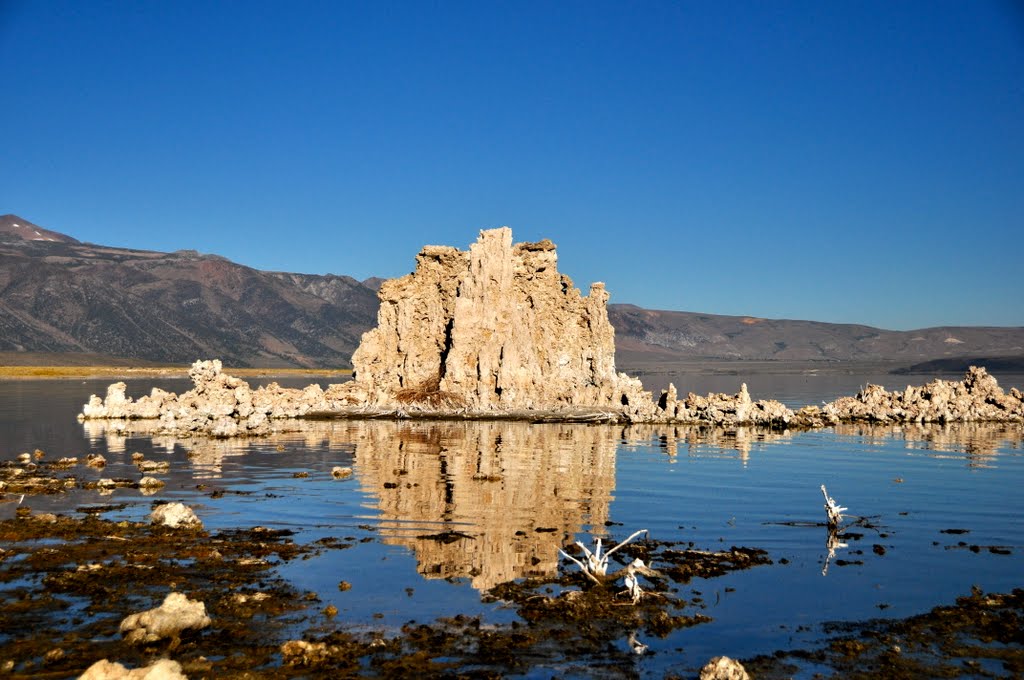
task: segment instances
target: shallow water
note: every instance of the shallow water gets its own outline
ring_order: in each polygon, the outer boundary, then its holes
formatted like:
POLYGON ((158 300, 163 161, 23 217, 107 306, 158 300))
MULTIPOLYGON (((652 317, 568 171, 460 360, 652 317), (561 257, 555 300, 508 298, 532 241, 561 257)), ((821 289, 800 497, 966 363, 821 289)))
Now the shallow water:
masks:
MULTIPOLYGON (((987 591, 1006 591, 1024 584, 1023 434, 1020 426, 844 427, 804 433, 777 433, 745 429, 729 433, 688 428, 502 423, 347 421, 306 423, 301 431, 248 441, 212 441, 117 433, 95 423, 80 425, 74 417, 91 392, 103 392, 106 382, 40 381, 0 383, 0 460, 40 447, 48 459, 97 452, 108 458, 104 471, 78 466, 72 472, 78 477, 139 477, 130 453, 171 462, 166 487, 150 498, 128 488, 105 495, 93 490, 25 499, 36 511, 69 511, 88 504, 128 503, 107 517, 141 519, 155 500, 181 500, 193 506, 209 529, 262 525, 297 530, 300 543, 333 536, 353 545, 280 567, 299 590, 317 592, 323 603, 336 605, 346 626, 393 629, 410 620, 424 622, 461 613, 482 616, 488 623, 514 620, 513 610, 480 601, 487 588, 511 579, 556 573, 559 547, 594 535, 617 541, 643 527, 660 541, 691 541, 700 549, 742 546, 767 549, 774 563, 683 586, 682 597, 697 598, 713 621, 645 642, 653 652, 636 660, 640 675, 686 672, 716 654, 745 657, 819 640, 822 622, 908 616, 954 600, 975 585, 987 591), (844 546, 828 557, 820 484, 854 515, 867 517, 867 527, 850 526, 844 546), (336 481, 330 474, 334 466, 352 467, 353 477, 336 481), (441 532, 458 532, 450 543, 436 540, 441 532), (353 587, 341 593, 342 579, 353 587)), ((814 394, 814 378, 793 382, 767 394, 751 388, 752 398, 773 397, 791 403, 814 403, 835 397, 831 390, 872 381, 902 388, 909 377, 846 376, 814 394)), ((129 384, 129 394, 141 395, 154 385, 178 391, 189 387, 180 380, 129 384)), ((683 391, 737 391, 739 378, 731 386, 676 381, 683 391)), ((0 519, 13 515, 15 503, 0 503, 0 519)))

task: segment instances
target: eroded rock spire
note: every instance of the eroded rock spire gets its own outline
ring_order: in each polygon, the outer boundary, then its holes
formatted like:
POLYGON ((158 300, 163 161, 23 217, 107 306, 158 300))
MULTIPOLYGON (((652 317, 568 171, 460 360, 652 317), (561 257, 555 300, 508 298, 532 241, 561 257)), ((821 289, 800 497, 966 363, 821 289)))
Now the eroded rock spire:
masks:
POLYGON ((379 293, 381 303, 377 328, 366 333, 353 357, 355 380, 366 392, 368 402, 383 406, 395 403, 499 411, 579 407, 651 411, 651 399, 638 380, 614 371, 614 330, 607 317, 607 294, 602 283, 594 283, 585 297, 568 277, 558 272, 555 246, 549 241, 513 244, 510 228, 484 230, 466 253, 453 247, 427 246, 418 254, 414 273, 384 283, 379 293))
POLYGON ((663 423, 698 423, 722 426, 819 427, 852 421, 891 422, 1024 421, 1024 397, 1016 388, 1005 394, 983 368, 972 367, 962 382, 933 381, 922 387, 891 393, 871 384, 856 397, 845 397, 822 407, 808 406, 795 412, 776 400, 752 400, 744 384, 738 394, 680 395, 672 384, 656 402, 637 379, 615 371, 614 330, 607 317, 608 294, 601 283, 592 284, 586 297, 557 268, 555 246, 549 241, 513 244, 510 228, 484 230, 467 252, 448 246, 425 246, 417 256, 415 272, 382 284, 377 327, 365 333, 353 357, 354 380, 322 389, 315 384, 298 391, 273 384, 252 390, 246 382, 222 373, 220 361, 196 361, 190 374, 196 388, 179 396, 156 389, 136 401, 125 395, 125 383, 110 385, 105 400, 94 395, 84 407, 81 419, 157 420, 163 432, 208 434, 225 437, 258 434, 288 428, 287 422, 312 415, 343 417, 429 417, 512 418, 663 423))

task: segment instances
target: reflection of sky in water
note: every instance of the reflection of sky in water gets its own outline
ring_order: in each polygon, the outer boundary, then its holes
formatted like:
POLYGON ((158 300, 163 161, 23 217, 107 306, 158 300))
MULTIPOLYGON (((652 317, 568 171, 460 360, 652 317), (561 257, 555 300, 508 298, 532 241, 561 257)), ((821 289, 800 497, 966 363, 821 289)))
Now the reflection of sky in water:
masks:
MULTIPOLYGON (((657 426, 531 425, 520 423, 340 421, 301 424, 301 430, 263 439, 220 441, 104 430, 101 423, 77 424, 72 418, 89 390, 76 383, 42 392, 30 434, 14 430, 12 441, 31 436, 50 458, 98 451, 109 459, 104 471, 78 466, 70 472, 83 479, 142 476, 130 461, 132 452, 172 463, 163 489, 149 499, 128 488, 105 497, 87 491, 26 499, 36 511, 70 511, 88 504, 129 503, 107 517, 144 518, 155 500, 181 500, 193 506, 210 529, 260 525, 291 528, 301 543, 331 536, 353 546, 282 566, 282 573, 302 590, 318 592, 323 605, 335 604, 343 620, 366 626, 393 626, 462 613, 483 615, 489 621, 510 621, 512 611, 480 602, 480 591, 506 579, 555 573, 558 546, 598 534, 615 541, 642 527, 658 540, 693 542, 700 548, 747 546, 767 549, 776 564, 684 586, 680 594, 689 599, 698 590, 714 622, 675 633, 665 640, 643 640, 662 653, 645 662, 661 670, 685 648, 685 655, 703 659, 726 650, 737 657, 766 652, 810 638, 820 622, 915 614, 964 594, 975 584, 992 591, 1019 587, 1024 560, 1022 427, 1001 425, 856 426, 802 433, 774 433, 742 427, 733 432, 657 426), (873 528, 854 528, 822 577, 828 541, 819 487, 822 483, 851 514, 869 516, 873 528), (354 477, 338 481, 330 475, 333 466, 352 466, 354 477), (992 554, 987 546, 1009 547, 1011 555, 992 554), (337 590, 341 579, 353 584, 347 592, 337 590), (966 529, 966 534, 941 533, 946 529, 966 529)), ((0 504, 0 518, 13 514, 13 504, 0 504)))

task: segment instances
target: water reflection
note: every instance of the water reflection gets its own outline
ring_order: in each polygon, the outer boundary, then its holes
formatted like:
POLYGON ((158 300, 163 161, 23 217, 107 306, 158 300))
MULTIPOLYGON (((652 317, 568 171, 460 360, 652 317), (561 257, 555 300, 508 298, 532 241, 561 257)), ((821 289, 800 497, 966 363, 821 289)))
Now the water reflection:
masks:
POLYGON ((356 467, 360 484, 377 498, 385 542, 408 547, 416 553, 420 573, 428 577, 466 577, 480 590, 523 576, 553 574, 557 567, 557 548, 587 526, 603 529, 615 481, 616 434, 613 428, 575 425, 534 425, 505 422, 477 423, 440 422, 399 424, 378 422, 357 424, 356 467))
POLYGON ((706 455, 711 451, 734 451, 744 466, 748 461, 752 450, 757 446, 768 443, 779 442, 793 437, 795 433, 788 431, 775 431, 763 428, 741 426, 730 429, 695 426, 631 425, 622 430, 622 443, 627 446, 648 442, 655 442, 668 456, 670 461, 674 461, 682 452, 688 455, 706 455))
POLYGON ((952 454, 951 458, 964 459, 968 467, 993 467, 1000 452, 1019 451, 1024 440, 1024 423, 952 423, 942 424, 925 424, 884 425, 864 424, 837 425, 834 429, 837 434, 857 438, 869 446, 891 446, 892 441, 903 441, 907 450, 924 452, 930 455, 952 454))
POLYGON ((94 446, 104 439, 109 451, 125 452, 128 437, 151 436, 154 446, 172 452, 177 445, 187 452, 193 478, 200 481, 224 475, 227 461, 244 455, 254 447, 304 448, 343 447, 354 453, 353 470, 360 489, 374 501, 383 542, 406 547, 416 555, 419 572, 429 578, 466 578, 481 591, 502 582, 532 575, 551 575, 557 570, 557 549, 581 532, 603 534, 615 481, 615 451, 621 440, 620 428, 574 424, 532 425, 524 422, 372 421, 299 422, 296 430, 263 440, 184 438, 158 434, 143 421, 132 422, 130 433, 123 422, 87 421, 83 426, 94 446))
POLYGON ((849 547, 847 543, 841 541, 838 528, 832 524, 827 527, 826 543, 825 546, 827 552, 821 572, 822 576, 827 576, 829 567, 831 560, 835 558, 837 549, 843 549, 849 547))
MULTIPOLYGON (((587 534, 604 534, 616 482, 616 455, 618 448, 647 447, 663 450, 670 462, 678 456, 738 458, 744 465, 757 447, 800 439, 801 432, 775 432, 754 428, 716 429, 646 425, 629 427, 575 424, 532 424, 520 422, 386 421, 291 422, 294 430, 265 439, 215 440, 204 438, 179 438, 148 431, 146 422, 90 421, 82 425, 95 446, 104 441, 110 452, 126 451, 129 437, 151 436, 154 448, 172 453, 178 446, 189 454, 189 475, 196 480, 245 475, 248 468, 240 457, 256 449, 282 451, 267 470, 265 456, 261 474, 291 479, 296 453, 343 450, 352 457, 355 483, 324 488, 324 495, 345 494, 373 510, 382 542, 408 549, 415 555, 419 572, 427 578, 465 578, 480 590, 517 578, 552 575, 558 569, 558 548, 587 534)), ((894 440, 909 450, 954 455, 970 466, 992 465, 1000 451, 1019 450, 1024 439, 1024 426, 1003 424, 898 425, 848 425, 835 428, 836 436, 892 449, 894 440)), ((839 537, 829 535, 824 570, 842 544, 839 537)), ((327 477, 336 456, 324 456, 320 473, 327 477)))

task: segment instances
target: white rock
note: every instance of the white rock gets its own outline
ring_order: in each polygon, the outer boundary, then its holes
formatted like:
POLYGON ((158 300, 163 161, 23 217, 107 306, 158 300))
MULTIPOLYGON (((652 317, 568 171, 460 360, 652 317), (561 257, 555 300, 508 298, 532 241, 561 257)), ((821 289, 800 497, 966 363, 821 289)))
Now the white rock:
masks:
POLYGON ((191 629, 201 629, 210 625, 211 621, 202 602, 190 600, 182 593, 173 592, 168 594, 161 606, 147 611, 130 615, 121 622, 120 630, 128 643, 153 642, 161 639, 178 637, 183 631, 191 629))
POLYGON ((80 676, 79 680, 188 680, 179 663, 168 659, 161 659, 148 666, 130 670, 121 664, 104 660, 98 661, 91 666, 80 676))
POLYGON ((719 656, 711 659, 701 670, 699 676, 700 680, 750 680, 750 677, 743 666, 738 662, 726 656, 719 656))
POLYGON ((202 528, 202 523, 191 508, 179 502, 158 505, 150 514, 151 523, 160 524, 173 528, 185 527, 194 528, 202 528))

